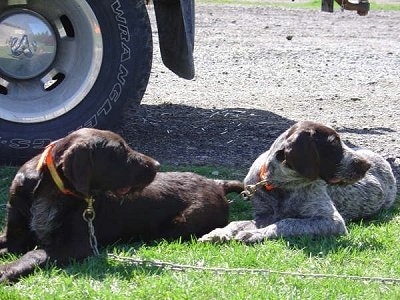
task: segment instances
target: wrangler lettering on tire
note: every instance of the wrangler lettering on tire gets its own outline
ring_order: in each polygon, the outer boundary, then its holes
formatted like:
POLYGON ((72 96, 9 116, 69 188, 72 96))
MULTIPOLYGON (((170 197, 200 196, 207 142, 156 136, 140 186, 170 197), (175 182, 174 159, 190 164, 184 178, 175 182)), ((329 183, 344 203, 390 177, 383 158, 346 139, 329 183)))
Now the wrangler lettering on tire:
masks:
POLYGON ((57 139, 78 128, 83 127, 110 128, 118 119, 126 104, 139 105, 148 83, 152 60, 152 33, 144 1, 128 0, 69 0, 33 1, 0 2, 0 163, 20 163, 36 154, 51 141, 57 139))

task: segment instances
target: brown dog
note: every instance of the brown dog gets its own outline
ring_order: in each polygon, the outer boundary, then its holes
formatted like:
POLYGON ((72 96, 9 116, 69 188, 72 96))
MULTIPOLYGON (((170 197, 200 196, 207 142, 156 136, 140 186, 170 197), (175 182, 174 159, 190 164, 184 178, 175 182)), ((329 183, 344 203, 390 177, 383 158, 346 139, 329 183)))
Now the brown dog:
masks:
POLYGON ((48 146, 42 155, 38 155, 27 162, 20 168, 11 185, 5 233, 0 237, 0 248, 2 253, 8 252, 20 254, 25 254, 18 260, 10 264, 0 266, 0 281, 11 281, 24 274, 32 271, 35 265, 41 265, 49 259, 61 264, 65 263, 72 258, 79 259, 86 257, 91 254, 93 250, 88 240, 88 226, 94 217, 92 196, 105 191, 114 195, 121 195, 131 191, 141 190, 153 180, 159 167, 159 163, 151 158, 132 150, 120 136, 112 132, 85 128, 74 132, 48 146), (81 214, 90 222, 86 224, 81 214))
POLYGON ((166 172, 156 174, 159 164, 151 158, 130 149, 120 136, 110 132, 91 129, 82 129, 64 138, 47 148, 43 155, 37 156, 21 167, 11 184, 6 231, 0 238, 0 251, 25 254, 15 262, 0 266, 0 281, 14 281, 23 275, 31 273, 35 266, 40 266, 49 260, 61 265, 67 264, 71 259, 80 260, 98 252, 97 246, 104 246, 118 241, 147 240, 162 238, 188 238, 192 235, 200 236, 217 227, 224 226, 228 223, 228 205, 224 194, 232 191, 239 192, 243 190, 243 184, 238 181, 227 181, 213 180, 191 173, 166 172))
POLYGON ((97 201, 105 204, 103 208, 96 209, 96 218, 102 224, 95 224, 97 237, 100 242, 107 244, 115 241, 115 232, 120 232, 119 238, 125 240, 152 240, 161 238, 170 239, 182 238, 186 239, 192 236, 200 236, 220 226, 224 226, 228 223, 229 209, 225 194, 232 192, 240 193, 243 189, 243 183, 239 181, 219 180, 214 180, 189 172, 158 172, 153 182, 140 191, 129 193, 122 197, 108 196, 98 197, 97 201))

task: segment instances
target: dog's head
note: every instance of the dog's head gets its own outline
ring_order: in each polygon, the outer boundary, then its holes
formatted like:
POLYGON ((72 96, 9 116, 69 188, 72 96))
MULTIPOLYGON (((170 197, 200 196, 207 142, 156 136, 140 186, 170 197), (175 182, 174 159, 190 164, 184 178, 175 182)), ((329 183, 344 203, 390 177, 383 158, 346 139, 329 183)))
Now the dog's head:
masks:
POLYGON ((56 142, 53 155, 57 169, 62 171, 62 174, 75 191, 83 195, 87 196, 91 194, 95 191, 110 191, 116 194, 124 194, 131 190, 140 190, 149 184, 154 178, 160 164, 152 158, 131 149, 123 139, 118 134, 108 131, 87 128, 83 128, 72 133, 56 142))
POLYGON ((369 163, 342 142, 338 133, 332 128, 319 123, 308 121, 304 121, 294 125, 285 132, 281 137, 280 141, 271 147, 274 151, 275 162, 279 163, 282 173, 292 172, 292 177, 298 180, 300 176, 311 181, 318 179, 322 179, 328 183, 333 184, 342 183, 346 184, 355 182, 362 178, 370 167, 369 163))

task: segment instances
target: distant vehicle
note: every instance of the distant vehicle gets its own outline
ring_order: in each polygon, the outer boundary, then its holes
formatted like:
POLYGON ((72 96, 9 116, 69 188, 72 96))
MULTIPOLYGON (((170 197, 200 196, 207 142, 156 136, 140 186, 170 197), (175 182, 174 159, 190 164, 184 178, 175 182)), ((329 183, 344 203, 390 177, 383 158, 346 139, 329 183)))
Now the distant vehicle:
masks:
MULTIPOLYGON (((139 105, 146 89, 151 70, 153 49, 152 32, 145 0, 34 0, 16 0, 10 1, 0 0, 0 162, 9 164, 22 162, 39 152, 51 141, 59 138, 80 127, 110 128, 119 118, 127 103, 139 105)), ((194 0, 153 0, 157 23, 161 54, 164 64, 180 77, 190 79, 194 77, 193 49, 194 41, 194 0)))
POLYGON ((368 0, 322 0, 321 3, 321 7, 322 11, 329 12, 333 12, 334 10, 334 2, 335 2, 340 6, 342 10, 345 10, 356 11, 358 15, 362 16, 366 16, 368 13, 370 9, 370 4, 368 0))

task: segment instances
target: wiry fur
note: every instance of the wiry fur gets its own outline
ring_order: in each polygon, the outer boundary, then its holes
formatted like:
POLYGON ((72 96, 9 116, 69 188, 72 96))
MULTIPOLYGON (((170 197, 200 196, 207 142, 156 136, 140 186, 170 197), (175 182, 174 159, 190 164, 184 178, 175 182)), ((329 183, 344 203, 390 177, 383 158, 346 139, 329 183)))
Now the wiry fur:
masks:
MULTIPOLYGON (((50 154, 53 158, 55 167, 64 184, 75 195, 67 195, 61 192, 54 182, 46 165, 38 168, 41 155, 36 156, 24 164, 19 170, 11 184, 9 200, 7 206, 6 228, 0 238, 0 253, 7 253, 24 254, 21 258, 14 262, 0 266, 0 281, 13 281, 25 274, 31 273, 35 266, 44 264, 48 259, 61 264, 67 263, 72 259, 83 259, 93 253, 88 241, 88 232, 87 225, 81 216, 87 205, 84 198, 107 192, 115 195, 124 192, 141 190, 153 180, 160 164, 153 159, 131 149, 121 137, 113 132, 86 128, 76 131, 57 141, 50 154)), ((119 232, 114 232, 114 240, 119 239, 119 232)), ((107 224, 111 231, 113 224, 107 224)), ((109 214, 114 213, 110 209, 109 214)))
POLYGON ((321 124, 306 121, 297 123, 278 137, 269 150, 259 156, 252 165, 244 181, 245 185, 252 185, 260 181, 260 169, 265 164, 267 170, 266 177, 269 183, 273 185, 274 189, 270 191, 260 187, 251 198, 254 211, 254 220, 233 222, 223 228, 219 228, 203 236, 200 241, 211 241, 218 242, 233 239, 245 242, 258 242, 263 240, 289 236, 310 235, 339 235, 347 233, 345 221, 371 217, 381 209, 390 207, 394 202, 396 194, 396 181, 390 166, 382 157, 370 151, 353 149, 346 146, 334 130, 321 124))
MULTIPOLYGON (((80 195, 93 196, 95 216, 93 223, 95 234, 99 247, 121 241, 186 238, 202 235, 217 227, 225 226, 228 222, 228 205, 225 195, 230 192, 242 192, 244 183, 237 181, 212 180, 189 172, 166 172, 156 173, 159 164, 151 158, 130 149, 119 135, 106 131, 99 131, 92 129, 85 129, 74 133, 57 142, 53 155, 59 173, 68 187, 80 195), (126 187, 130 187, 130 191, 123 194, 118 192, 122 189, 127 191, 126 187)), ((32 272, 35 266, 40 266, 49 260, 63 266, 71 260, 81 260, 93 254, 89 239, 88 225, 82 217, 83 212, 87 207, 86 201, 80 197, 62 194, 55 185, 47 169, 36 171, 39 155, 22 166, 12 182, 8 206, 7 227, 0 239, 0 252, 10 252, 24 255, 14 262, 0 266, 0 281, 15 281, 21 276, 32 272)))
POLYGON ((396 185, 396 180, 393 174, 390 164, 379 155, 369 150, 363 149, 357 149, 356 152, 371 163, 371 167, 363 178, 359 181, 346 187, 339 185, 327 185, 328 192, 338 210, 345 220, 357 220, 371 217, 382 209, 387 209, 391 207, 396 197, 397 190, 396 185))

